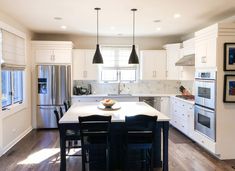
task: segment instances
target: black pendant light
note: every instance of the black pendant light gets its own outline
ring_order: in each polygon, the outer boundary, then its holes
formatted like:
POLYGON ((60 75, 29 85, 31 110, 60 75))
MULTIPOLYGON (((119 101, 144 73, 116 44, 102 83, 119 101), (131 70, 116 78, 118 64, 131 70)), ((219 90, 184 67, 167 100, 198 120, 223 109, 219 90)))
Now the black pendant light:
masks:
POLYGON ((131 9, 132 12, 133 10, 133 41, 132 50, 130 55, 129 62, 127 63, 132 64, 139 64, 139 62, 137 54, 135 48, 135 11, 137 11, 137 9, 131 9))
POLYGON ((97 12, 97 39, 96 50, 93 58, 93 62, 91 63, 96 64, 103 64, 103 59, 100 51, 99 44, 99 37, 98 32, 99 34, 98 30, 99 32, 98 28, 99 24, 98 19, 98 13, 100 9, 101 11, 101 8, 95 8, 95 9, 97 12))

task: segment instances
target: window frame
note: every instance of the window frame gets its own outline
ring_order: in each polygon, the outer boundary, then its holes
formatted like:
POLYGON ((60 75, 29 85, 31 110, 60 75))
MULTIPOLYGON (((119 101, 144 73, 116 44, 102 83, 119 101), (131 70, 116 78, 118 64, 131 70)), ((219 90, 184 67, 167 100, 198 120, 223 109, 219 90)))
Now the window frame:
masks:
MULTIPOLYGON (((11 104, 4 106, 2 104, 2 100, 1 103, 1 107, 2 111, 8 110, 9 109, 13 107, 24 103, 25 101, 25 87, 24 89, 25 85, 25 70, 21 70, 13 69, 14 68, 10 69, 7 69, 1 68, 1 72, 4 71, 8 71, 10 72, 11 92, 10 91, 11 95, 11 104), (22 100, 16 101, 14 101, 14 74, 15 71, 21 71, 22 73, 22 83, 21 81, 22 85, 21 85, 22 87, 22 100)), ((1 83, 1 92, 2 90, 2 81, 1 83)))
MULTIPOLYGON (((110 66, 100 65, 99 68, 100 73, 99 80, 100 83, 131 83, 135 83, 139 81, 138 79, 139 73, 139 67, 138 65, 130 64, 126 65, 128 66, 118 66, 116 62, 114 66, 110 66), (117 78, 117 80, 102 80, 102 71, 104 70, 116 70, 117 78), (135 72, 135 80, 121 80, 121 70, 134 70, 135 72)), ((132 45, 101 45, 101 54, 102 52, 102 48, 106 48, 105 47, 109 48, 113 48, 113 49, 117 48, 121 49, 122 48, 130 48, 130 53, 132 49, 132 45)), ((115 59, 117 58, 116 53, 117 55, 117 51, 115 50, 114 49, 115 59)), ((136 47, 136 51, 138 55, 139 53, 138 48, 138 44, 136 47)), ((115 61, 117 61, 116 59, 115 61)))

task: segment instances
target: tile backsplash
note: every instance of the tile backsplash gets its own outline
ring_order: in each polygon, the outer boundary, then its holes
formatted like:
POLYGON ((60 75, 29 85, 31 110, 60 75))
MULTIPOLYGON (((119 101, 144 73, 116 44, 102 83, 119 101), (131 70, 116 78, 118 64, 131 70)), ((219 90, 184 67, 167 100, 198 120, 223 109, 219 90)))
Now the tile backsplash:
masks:
MULTIPOLYGON (((179 94, 179 87, 182 85, 187 89, 193 94, 194 94, 194 81, 175 81, 165 80, 163 81, 140 81, 136 83, 120 83, 120 86, 121 94, 172 94, 179 94)), ((74 80, 73 82, 73 86, 83 87, 87 87, 88 84, 91 84, 92 88, 92 94, 113 94, 118 93, 118 83, 101 83, 97 81, 82 81, 74 80)))

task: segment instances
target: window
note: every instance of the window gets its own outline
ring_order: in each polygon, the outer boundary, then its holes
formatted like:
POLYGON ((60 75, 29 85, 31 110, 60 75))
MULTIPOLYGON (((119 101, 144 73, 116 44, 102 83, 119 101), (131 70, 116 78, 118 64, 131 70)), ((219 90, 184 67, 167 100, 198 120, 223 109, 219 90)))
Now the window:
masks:
POLYGON ((13 104, 18 103, 22 103, 23 101, 23 71, 19 70, 7 70, 3 69, 1 72, 2 80, 2 108, 4 108, 13 104))
POLYGON ((137 68, 136 65, 130 64, 128 64, 129 57, 131 52, 131 46, 102 46, 101 48, 101 52, 103 57, 104 63, 101 68, 101 81, 108 82, 125 82, 136 81, 137 68))
POLYGON ((5 71, 3 70, 1 75, 2 77, 2 107, 4 107, 8 106, 12 104, 12 97, 10 96, 12 96, 11 92, 12 93, 11 75, 11 72, 6 70, 5 71))
POLYGON ((13 74, 13 93, 14 91, 13 98, 13 103, 15 103, 22 102, 23 100, 23 72, 21 71, 14 71, 13 74))

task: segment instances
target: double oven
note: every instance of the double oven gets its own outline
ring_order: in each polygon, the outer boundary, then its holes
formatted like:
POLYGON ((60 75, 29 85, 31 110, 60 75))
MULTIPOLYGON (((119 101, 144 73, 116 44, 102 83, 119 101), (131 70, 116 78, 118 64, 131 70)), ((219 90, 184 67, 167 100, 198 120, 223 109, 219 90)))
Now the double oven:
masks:
POLYGON ((216 72, 214 71, 196 71, 195 76, 195 90, 196 88, 195 95, 195 130, 203 134, 211 139, 211 140, 216 141, 216 109, 215 105, 216 93, 216 72))

